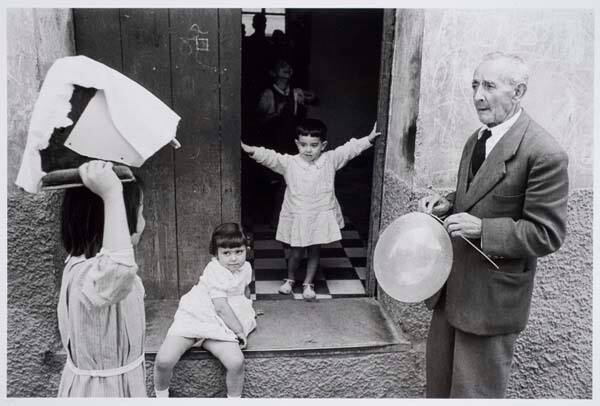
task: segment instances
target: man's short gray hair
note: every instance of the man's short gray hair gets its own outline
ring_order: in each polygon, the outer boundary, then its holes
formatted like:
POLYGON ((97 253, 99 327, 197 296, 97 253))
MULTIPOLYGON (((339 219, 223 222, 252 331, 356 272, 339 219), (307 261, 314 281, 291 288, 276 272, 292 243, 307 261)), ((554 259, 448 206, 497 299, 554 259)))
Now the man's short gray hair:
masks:
POLYGON ((527 84, 529 77, 529 70, 524 60, 520 57, 514 54, 499 52, 494 52, 487 54, 483 57, 481 62, 489 61, 502 60, 507 63, 508 69, 503 78, 505 81, 513 86, 515 86, 521 83, 527 84))

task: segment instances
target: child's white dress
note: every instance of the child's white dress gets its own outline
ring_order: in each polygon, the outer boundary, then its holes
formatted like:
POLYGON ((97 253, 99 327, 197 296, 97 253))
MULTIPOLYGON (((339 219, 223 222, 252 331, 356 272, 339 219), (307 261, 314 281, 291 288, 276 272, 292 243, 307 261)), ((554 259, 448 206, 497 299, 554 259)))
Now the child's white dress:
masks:
POLYGON ((331 151, 326 151, 315 161, 309 163, 299 155, 286 155, 261 147, 257 147, 252 157, 259 163, 284 176, 287 185, 277 228, 276 239, 292 246, 303 247, 318 244, 325 244, 342 239, 340 229, 344 227, 344 222, 340 207, 334 192, 334 185, 335 173, 344 166, 352 159, 371 146, 367 136, 357 140, 353 138, 343 145, 331 151))
POLYGON ((221 265, 214 257, 205 268, 203 273, 198 282, 189 292, 182 296, 172 324, 168 331, 167 336, 171 335, 190 338, 194 338, 198 340, 193 346, 201 346, 204 339, 209 339, 225 341, 236 341, 237 337, 233 332, 218 315, 211 299, 225 297, 242 326, 244 334, 248 335, 256 326, 255 315, 252 305, 252 301, 244 296, 245 287, 252 281, 252 270, 249 263, 245 262, 241 268, 234 273, 221 265))

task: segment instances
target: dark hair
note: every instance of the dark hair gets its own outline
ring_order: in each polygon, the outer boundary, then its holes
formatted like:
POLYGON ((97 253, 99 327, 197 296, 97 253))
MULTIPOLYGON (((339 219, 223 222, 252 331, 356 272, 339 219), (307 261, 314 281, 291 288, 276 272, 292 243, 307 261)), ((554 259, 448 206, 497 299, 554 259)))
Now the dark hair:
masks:
POLYGON ((218 248, 234 248, 247 245, 247 239, 241 226, 236 223, 225 223, 216 227, 212 235, 209 247, 209 253, 215 257, 217 254, 218 248))
POLYGON ((293 69, 290 63, 286 60, 282 58, 275 58, 270 65, 271 66, 269 70, 269 75, 272 79, 276 79, 277 77, 277 72, 279 68, 284 66, 287 65, 290 69, 290 74, 293 75, 293 69))
POLYGON ((266 15, 263 12, 254 14, 252 20, 252 24, 255 29, 257 25, 263 27, 266 25, 266 15))
POLYGON ((296 140, 301 136, 307 136, 318 137, 322 142, 327 141, 327 127, 321 120, 308 118, 300 121, 296 127, 296 140))
MULTIPOLYGON (((101 198, 86 187, 65 189, 62 205, 61 234, 64 248, 70 255, 75 256, 83 255, 87 258, 94 256, 101 248, 103 239, 104 221, 104 205, 101 198)), ((123 194, 129 231, 131 235, 136 232, 139 207, 142 203, 142 195, 143 185, 140 178, 136 175, 136 182, 123 183, 123 194)))

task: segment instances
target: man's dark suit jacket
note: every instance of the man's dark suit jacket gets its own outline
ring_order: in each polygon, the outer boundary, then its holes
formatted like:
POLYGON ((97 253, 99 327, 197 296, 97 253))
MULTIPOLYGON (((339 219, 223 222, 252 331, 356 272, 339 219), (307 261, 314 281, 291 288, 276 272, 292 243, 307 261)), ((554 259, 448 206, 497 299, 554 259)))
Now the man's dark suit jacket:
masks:
POLYGON ((453 201, 452 213, 466 212, 482 219, 481 240, 471 240, 499 265, 500 269, 496 270, 485 258, 460 238, 452 238, 454 259, 449 277, 443 288, 426 302, 428 308, 435 309, 442 292, 445 298, 445 311, 450 324, 463 331, 479 335, 493 335, 519 332, 524 329, 528 319, 537 258, 554 252, 562 245, 566 232, 568 187, 568 155, 547 132, 522 111, 520 116, 494 147, 470 183, 470 162, 479 131, 471 135, 464 148, 459 168, 456 193, 448 198, 453 201))

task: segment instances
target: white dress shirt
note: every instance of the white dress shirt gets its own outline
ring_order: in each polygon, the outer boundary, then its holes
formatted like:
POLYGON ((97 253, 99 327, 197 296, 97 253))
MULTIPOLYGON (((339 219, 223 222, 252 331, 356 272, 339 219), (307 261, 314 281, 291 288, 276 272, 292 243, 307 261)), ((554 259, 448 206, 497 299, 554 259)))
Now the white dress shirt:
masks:
POLYGON ((479 130, 478 139, 481 137, 483 131, 490 130, 492 134, 490 138, 487 139, 486 144, 486 151, 485 153, 486 159, 494 147, 500 140, 502 137, 512 126, 518 119, 522 111, 521 107, 518 112, 509 119, 502 123, 490 128, 486 124, 479 130))

